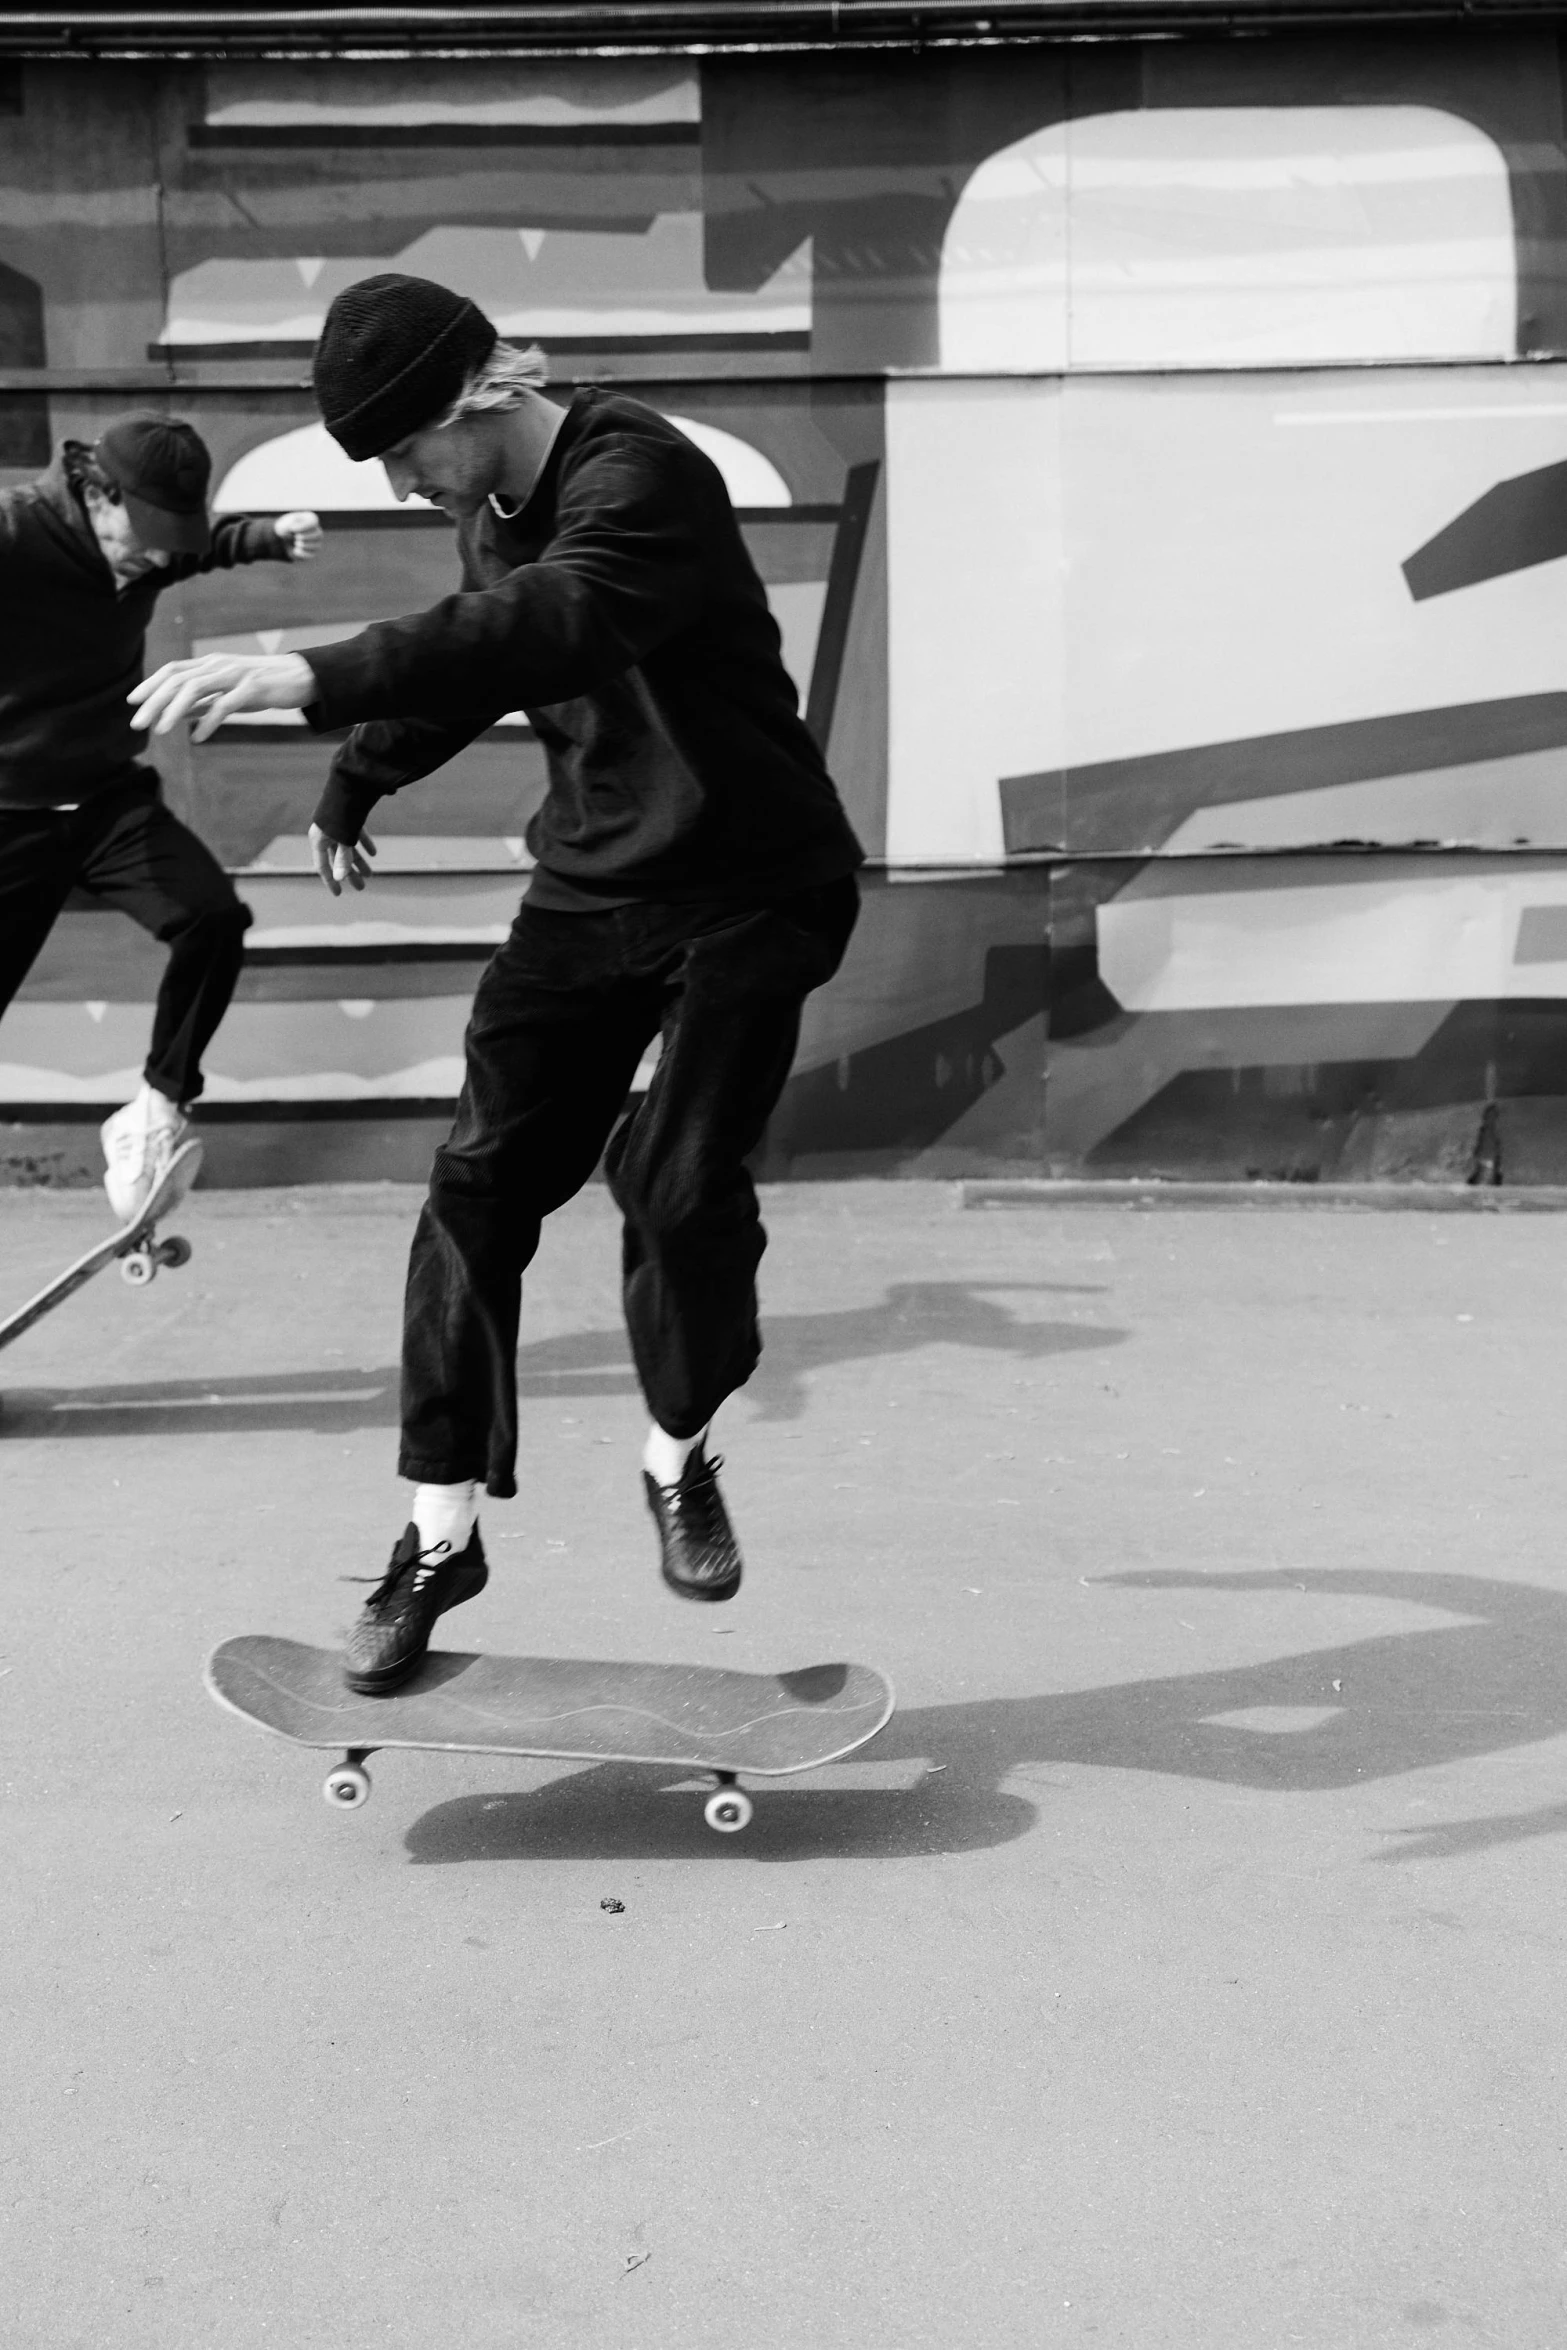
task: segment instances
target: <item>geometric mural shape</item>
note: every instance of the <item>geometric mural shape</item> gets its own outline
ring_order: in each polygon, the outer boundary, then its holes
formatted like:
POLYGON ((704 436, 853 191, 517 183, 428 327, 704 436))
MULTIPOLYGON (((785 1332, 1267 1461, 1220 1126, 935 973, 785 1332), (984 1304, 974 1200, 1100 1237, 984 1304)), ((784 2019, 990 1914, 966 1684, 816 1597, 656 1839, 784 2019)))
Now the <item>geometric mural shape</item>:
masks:
POLYGON ((1188 368, 1512 356, 1516 347, 1517 266, 1509 179, 1503 153, 1475 126, 1437 108, 1402 105, 1232 106, 1118 110, 1051 124, 986 159, 968 179, 946 230, 940 267, 940 350, 944 368, 1000 371, 1131 366, 1188 368))

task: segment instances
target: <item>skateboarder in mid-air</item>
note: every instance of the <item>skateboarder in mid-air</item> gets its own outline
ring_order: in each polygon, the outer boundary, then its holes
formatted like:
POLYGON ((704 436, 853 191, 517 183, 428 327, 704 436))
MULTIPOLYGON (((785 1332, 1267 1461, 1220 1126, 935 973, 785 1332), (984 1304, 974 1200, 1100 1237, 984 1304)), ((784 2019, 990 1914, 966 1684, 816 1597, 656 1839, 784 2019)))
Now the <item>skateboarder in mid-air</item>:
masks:
POLYGON ((382 459, 395 494, 427 496, 456 520, 464 590, 422 613, 306 654, 172 662, 136 694, 142 722, 161 730, 192 714, 198 740, 235 711, 297 706, 323 731, 352 722, 311 828, 318 868, 332 890, 365 881, 363 826, 377 798, 429 773, 509 710, 525 707, 548 759, 549 792, 527 835, 537 864, 512 930, 481 979, 467 1036, 465 1085, 413 1242, 405 1304, 401 1473, 416 1482, 411 1520, 348 1642, 347 1681, 367 1694, 391 1690, 417 1670, 437 1616, 484 1585, 476 1493, 514 1494, 519 1277, 535 1252, 542 1217, 585 1184, 602 1154, 623 1222, 624 1302, 636 1368, 651 1414, 643 1473, 667 1584, 689 1599, 726 1600, 738 1588, 742 1564, 705 1441, 716 1407, 749 1377, 759 1352, 754 1278, 765 1240, 745 1162, 786 1082, 804 997, 837 969, 857 915, 860 852, 780 658, 780 639, 718 471, 687 437, 644 404, 601 390, 580 390, 564 410, 543 396, 540 357, 507 346, 475 305, 428 281, 387 273, 348 287, 330 306, 314 368, 323 421, 351 459, 382 459), (621 1122, 633 1075, 653 1037, 663 1049, 644 1100, 621 1122))
POLYGON ((201 1056, 231 1000, 250 916, 206 847, 163 806, 156 772, 143 762, 125 696, 142 674, 146 630, 157 595, 175 580, 256 560, 307 560, 322 537, 317 516, 301 510, 270 521, 207 517, 210 455, 190 424, 149 412, 117 417, 92 445, 66 439, 43 477, 0 492, 0 1012, 13 1000, 73 887, 120 908, 169 946, 141 1089, 102 1126, 108 1198, 121 1222, 132 1222, 167 1168, 186 1131, 188 1105, 202 1092, 201 1056))

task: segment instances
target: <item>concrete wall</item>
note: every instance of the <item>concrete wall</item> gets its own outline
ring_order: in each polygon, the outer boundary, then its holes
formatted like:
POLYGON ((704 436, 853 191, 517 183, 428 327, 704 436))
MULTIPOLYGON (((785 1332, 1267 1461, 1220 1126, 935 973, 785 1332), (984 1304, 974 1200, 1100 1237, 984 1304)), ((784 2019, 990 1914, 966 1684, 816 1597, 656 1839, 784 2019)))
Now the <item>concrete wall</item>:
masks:
MULTIPOLYGON (((314 425, 307 362, 326 302, 357 275, 395 265, 450 281, 550 352, 556 387, 612 379, 674 415, 720 458, 781 624, 787 660, 873 860, 865 919, 842 978, 814 1007, 766 1156, 772 1172, 1027 1170, 1563 1179, 1567 932, 1567 698, 1558 675, 1567 512, 1567 148, 1556 34, 1412 28, 1371 33, 881 57, 13 67, 0 86, 0 479, 24 479, 57 440, 149 399, 194 418, 214 448, 221 505, 323 510, 328 551, 308 572, 259 566, 169 594, 148 657, 227 642, 303 645, 431 600, 453 577, 440 519, 394 507, 378 467, 348 467, 314 425)), ((544 761, 523 712, 382 810, 380 877, 366 898, 334 903, 303 872, 303 837, 328 754, 299 726, 249 724, 163 754, 168 795, 233 868, 256 917, 245 981, 209 1064, 209 1168, 219 1182, 419 1172, 456 1092, 466 1001, 522 887, 544 761)), ((73 907, 0 1028, 0 1168, 25 1181, 92 1167, 92 1128, 137 1074, 159 954, 118 918, 73 907)))

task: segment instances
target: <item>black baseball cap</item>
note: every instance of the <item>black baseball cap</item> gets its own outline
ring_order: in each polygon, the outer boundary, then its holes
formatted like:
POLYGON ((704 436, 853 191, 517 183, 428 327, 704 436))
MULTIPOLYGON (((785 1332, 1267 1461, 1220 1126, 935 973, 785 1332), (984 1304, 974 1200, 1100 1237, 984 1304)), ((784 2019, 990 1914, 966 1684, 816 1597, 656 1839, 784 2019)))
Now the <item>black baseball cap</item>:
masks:
POLYGON ((211 526, 207 508, 212 458, 191 424, 150 411, 138 411, 113 419, 99 436, 95 452, 100 469, 117 488, 139 539, 149 548, 179 554, 205 554, 211 542, 211 526))

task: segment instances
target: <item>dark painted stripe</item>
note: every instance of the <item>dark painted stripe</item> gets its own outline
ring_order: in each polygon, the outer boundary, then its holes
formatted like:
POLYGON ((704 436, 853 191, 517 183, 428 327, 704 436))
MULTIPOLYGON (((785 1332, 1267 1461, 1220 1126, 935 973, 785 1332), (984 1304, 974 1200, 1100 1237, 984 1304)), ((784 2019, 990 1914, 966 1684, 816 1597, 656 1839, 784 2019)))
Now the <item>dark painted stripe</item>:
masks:
MULTIPOLYGON (((365 531, 452 529, 451 519, 438 509, 415 507, 317 510, 323 528, 337 534, 365 531)), ((742 506, 734 509, 742 524, 759 524, 835 526, 844 509, 837 504, 821 503, 782 506, 742 506)), ((246 512, 262 519, 275 519, 263 509, 247 508, 246 512)))
MULTIPOLYGON (((346 1100, 272 1101, 197 1104, 198 1125, 367 1123, 390 1119, 403 1120, 451 1117, 456 1096, 346 1100)), ((6 1102, 0 1109, 0 1128, 22 1125, 101 1125, 108 1107, 118 1106, 106 1096, 102 1102, 6 1102)))
POLYGON ((425 506, 378 509, 319 510, 318 517, 324 529, 337 533, 368 531, 453 529, 453 520, 440 509, 425 506))
POLYGON ((304 968, 346 969, 408 965, 459 964, 483 965, 492 957, 499 942, 426 941, 385 944, 246 946, 244 966, 257 969, 304 968))
POLYGON ((825 752, 837 703, 856 587, 880 470, 879 461, 873 460, 850 467, 846 479, 844 500, 837 526, 807 701, 806 725, 821 749, 825 752))
POLYGON ((260 125, 203 123, 186 126, 186 141, 190 148, 231 152, 263 150, 527 148, 578 152, 586 148, 642 149, 700 147, 702 132, 700 122, 541 124, 466 123, 388 124, 324 122, 312 124, 260 125))
MULTIPOLYGON (((225 721, 208 740, 213 743, 277 746, 295 750, 317 747, 322 741, 334 741, 336 736, 318 737, 308 728, 239 718, 225 721)), ((535 742, 537 738, 530 724, 487 728, 472 739, 474 743, 495 743, 510 745, 535 742)), ((452 826, 452 830, 474 830, 477 837, 492 837, 488 832, 479 835, 476 828, 452 826)))
POLYGON ((1567 745, 1567 693, 1546 693, 1399 714, 1000 779, 1006 853, 1065 850, 1075 855, 1153 852, 1196 810, 1507 758, 1567 745))
POLYGON ((1421 601, 1567 556, 1567 462, 1561 462, 1495 483, 1401 565, 1412 599, 1421 601))
MULTIPOLYGON (((805 330, 755 331, 695 331, 664 334, 550 335, 544 339, 551 354, 596 355, 683 353, 740 354, 770 352, 810 354, 812 336, 805 330)), ((316 348, 315 341, 262 339, 253 341, 148 343, 148 359, 168 363, 206 364, 224 360, 250 362, 270 358, 283 362, 311 361, 316 348)), ((595 229, 614 225, 595 221, 595 229)))

